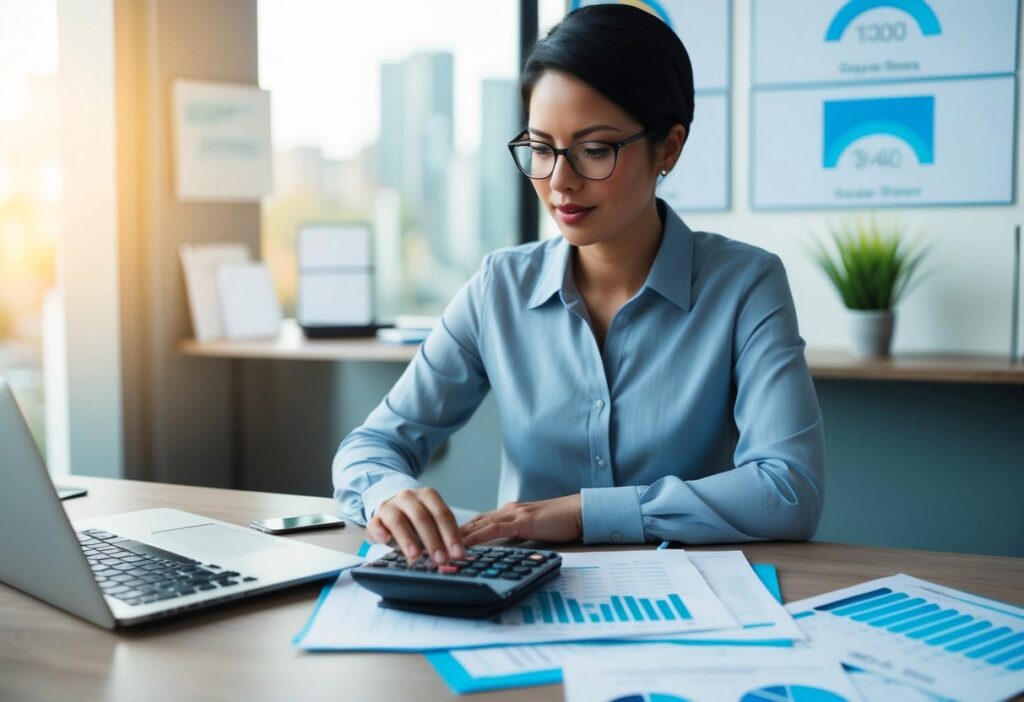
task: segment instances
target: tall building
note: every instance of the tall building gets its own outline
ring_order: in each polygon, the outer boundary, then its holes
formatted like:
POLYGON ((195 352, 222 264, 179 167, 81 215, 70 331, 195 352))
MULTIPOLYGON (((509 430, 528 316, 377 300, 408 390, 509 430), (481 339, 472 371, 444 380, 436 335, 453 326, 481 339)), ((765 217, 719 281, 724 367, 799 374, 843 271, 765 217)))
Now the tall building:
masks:
POLYGON ((435 257, 442 262, 449 260, 448 223, 448 169, 454 150, 454 56, 449 53, 430 53, 420 52, 398 63, 381 65, 381 123, 377 162, 377 179, 379 184, 396 189, 402 199, 403 207, 415 221, 435 257))
POLYGON ((520 122, 519 101, 515 81, 510 79, 485 79, 482 84, 481 141, 479 156, 479 188, 478 231, 482 247, 485 252, 504 246, 515 245, 518 241, 518 223, 516 195, 517 180, 522 177, 512 161, 506 145, 524 126, 520 122))

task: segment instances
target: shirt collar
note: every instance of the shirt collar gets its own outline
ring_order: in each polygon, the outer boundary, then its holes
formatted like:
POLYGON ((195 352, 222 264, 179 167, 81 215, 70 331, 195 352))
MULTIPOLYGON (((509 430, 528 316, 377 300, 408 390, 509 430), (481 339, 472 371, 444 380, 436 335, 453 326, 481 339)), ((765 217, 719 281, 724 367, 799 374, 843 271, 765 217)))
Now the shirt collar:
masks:
POLYGON ((664 224, 662 241, 644 286, 657 292, 669 301, 687 312, 691 306, 691 287, 693 256, 693 233, 672 208, 659 199, 658 201, 659 211, 664 212, 664 224))
MULTIPOLYGON (((663 237, 644 287, 652 289, 683 310, 689 310, 691 302, 691 285, 693 254, 693 233, 676 213, 663 200, 657 199, 657 207, 664 216, 663 237)), ((529 309, 539 307, 560 291, 563 298, 572 295, 575 288, 570 265, 571 246, 560 236, 558 240, 546 253, 541 274, 528 303, 529 309)))

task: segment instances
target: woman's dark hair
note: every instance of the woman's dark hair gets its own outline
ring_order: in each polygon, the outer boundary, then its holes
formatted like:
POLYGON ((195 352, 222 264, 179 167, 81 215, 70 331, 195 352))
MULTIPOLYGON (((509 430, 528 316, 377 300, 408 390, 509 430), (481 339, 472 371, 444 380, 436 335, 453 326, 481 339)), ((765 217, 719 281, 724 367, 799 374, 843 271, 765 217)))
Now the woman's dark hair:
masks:
MULTIPOLYGON (((532 90, 547 70, 561 71, 586 83, 617 105, 646 129, 666 129, 680 123, 689 131, 694 111, 694 93, 692 68, 687 51, 676 33, 663 21, 643 10, 623 4, 600 4, 580 8, 568 14, 531 48, 524 64, 520 81, 520 88, 524 109, 528 111, 532 90)), ((657 139, 664 138, 665 132, 659 132, 657 139)))

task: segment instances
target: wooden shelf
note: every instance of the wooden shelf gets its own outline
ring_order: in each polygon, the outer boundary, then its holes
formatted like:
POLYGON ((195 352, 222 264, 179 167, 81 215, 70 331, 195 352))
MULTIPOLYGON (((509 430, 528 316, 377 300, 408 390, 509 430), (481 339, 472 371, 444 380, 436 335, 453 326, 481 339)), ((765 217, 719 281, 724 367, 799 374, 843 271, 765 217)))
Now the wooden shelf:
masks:
POLYGON ((419 344, 391 344, 380 342, 375 337, 343 339, 307 339, 293 319, 284 320, 281 333, 277 338, 269 339, 238 341, 223 340, 203 342, 188 340, 179 343, 179 351, 190 356, 221 358, 317 361, 358 361, 407 362, 415 356, 419 344))
POLYGON ((1011 364, 1008 358, 988 355, 960 354, 914 354, 898 355, 881 359, 863 359, 841 350, 808 349, 806 355, 812 376, 817 379, 929 382, 942 383, 1008 384, 1024 385, 1024 363, 1011 364))
MULTIPOLYGON (((1024 385, 1024 363, 1011 364, 1006 358, 986 355, 956 354, 926 354, 900 355, 882 359, 861 359, 844 350, 808 349, 806 353, 812 376, 817 379, 823 379, 1024 385)), ((408 363, 417 353, 418 344, 395 345, 381 342, 373 338, 333 339, 307 339, 294 320, 285 320, 278 338, 262 340, 198 342, 194 340, 181 341, 178 349, 188 356, 215 358, 317 361, 367 361, 408 363)))

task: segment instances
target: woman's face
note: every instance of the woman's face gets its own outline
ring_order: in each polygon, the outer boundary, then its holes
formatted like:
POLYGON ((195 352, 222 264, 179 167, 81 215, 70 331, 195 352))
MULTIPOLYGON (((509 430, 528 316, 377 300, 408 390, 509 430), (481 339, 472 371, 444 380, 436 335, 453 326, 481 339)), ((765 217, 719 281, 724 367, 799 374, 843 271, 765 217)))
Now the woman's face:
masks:
MULTIPOLYGON (((625 233, 652 207, 658 167, 649 152, 648 140, 642 139, 621 147, 613 174, 603 181, 587 180, 574 172, 564 156, 558 156, 551 178, 531 181, 538 196, 568 242, 578 246, 610 241, 625 233), (568 216, 557 208, 564 206, 592 208, 583 218, 568 216)), ((529 103, 529 138, 563 148, 576 142, 589 140, 617 143, 643 131, 644 127, 596 90, 568 74, 549 70, 535 84, 529 103)))

